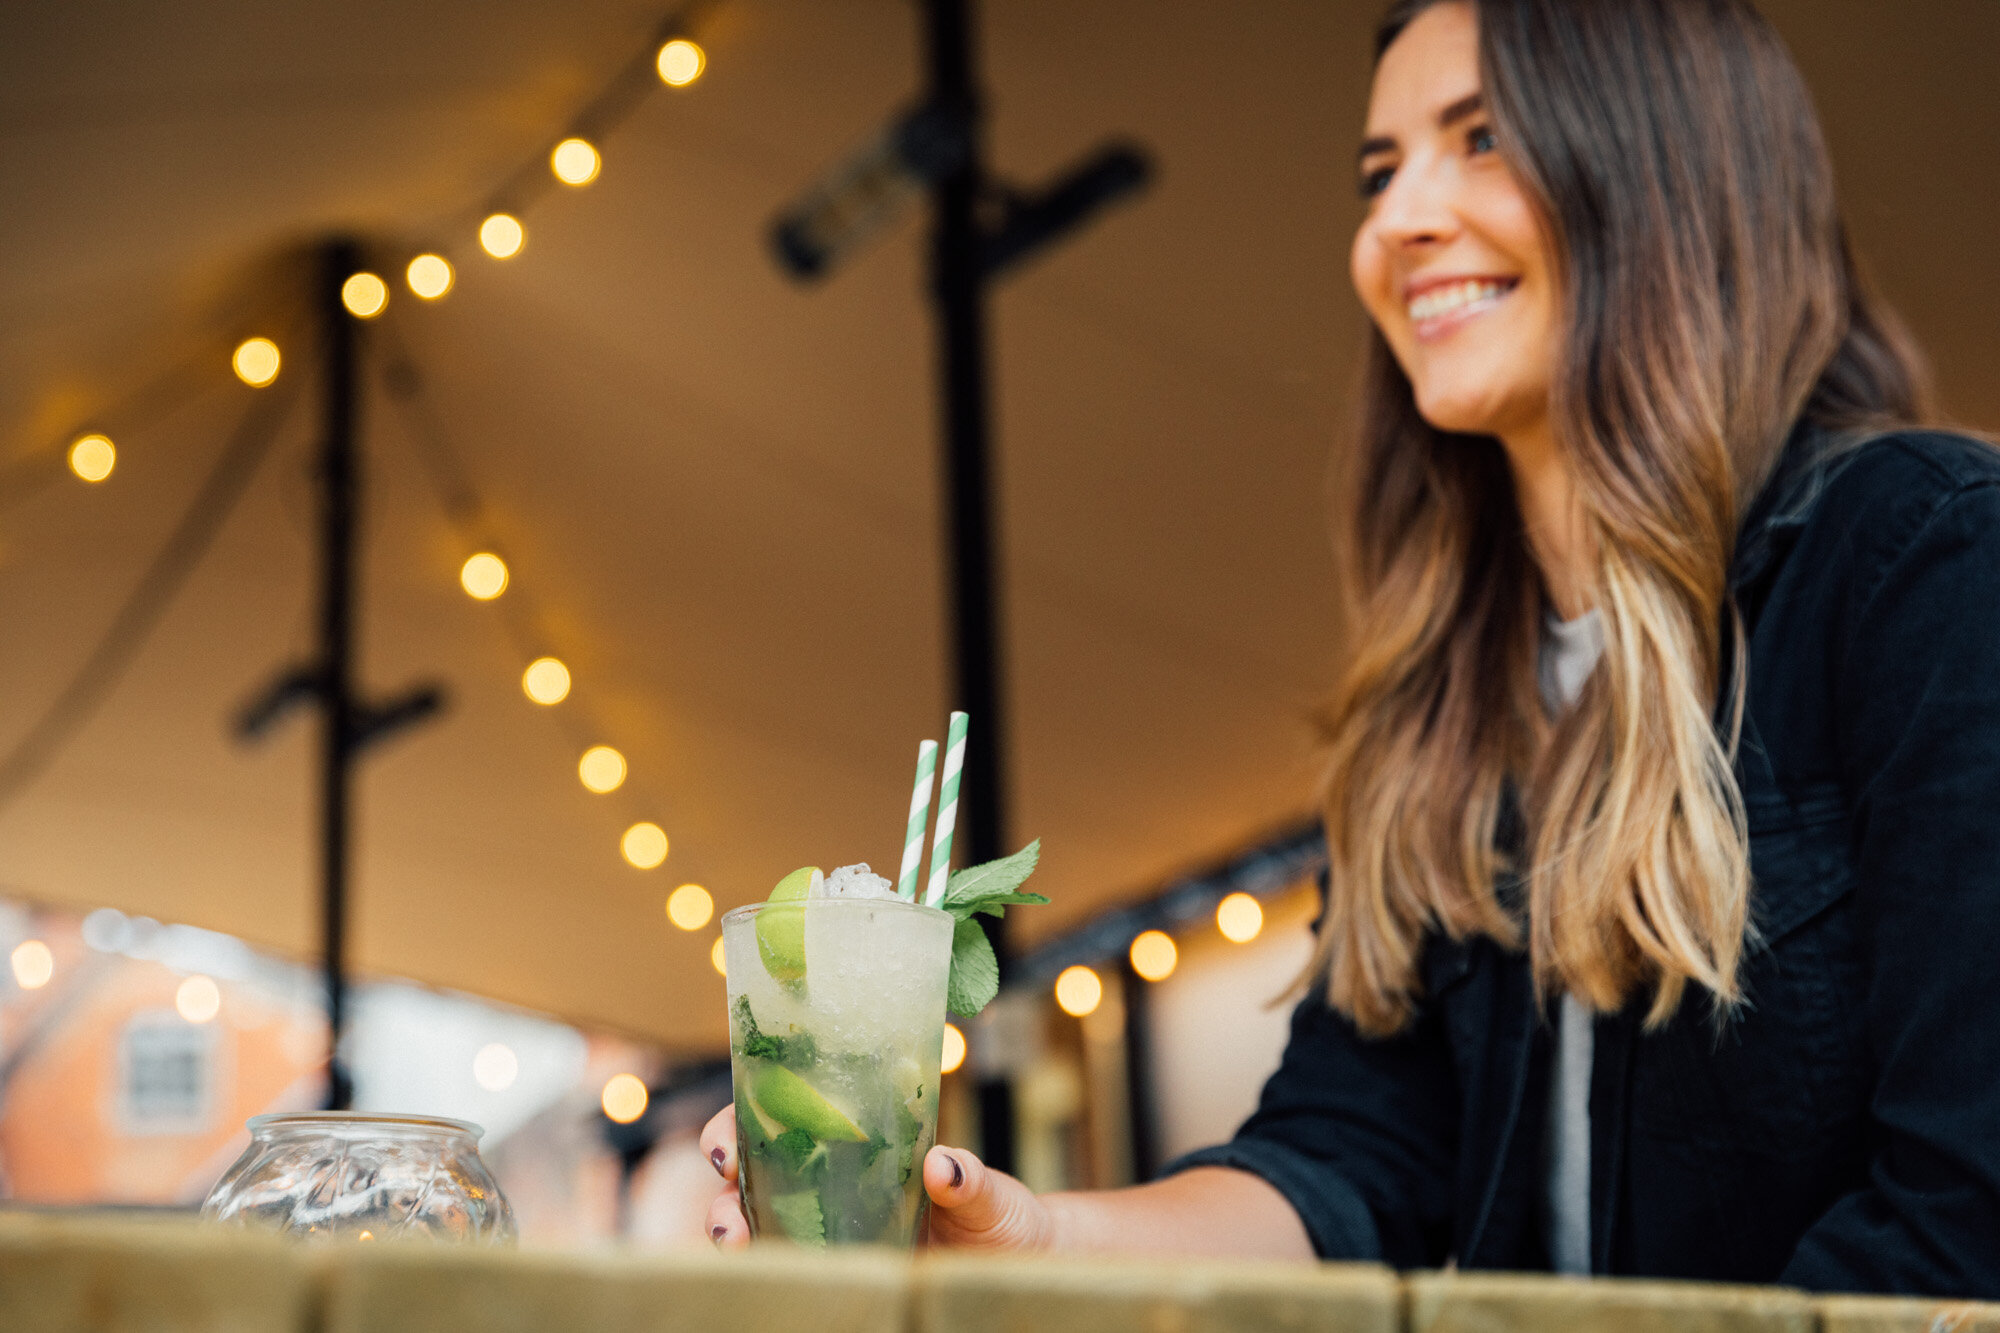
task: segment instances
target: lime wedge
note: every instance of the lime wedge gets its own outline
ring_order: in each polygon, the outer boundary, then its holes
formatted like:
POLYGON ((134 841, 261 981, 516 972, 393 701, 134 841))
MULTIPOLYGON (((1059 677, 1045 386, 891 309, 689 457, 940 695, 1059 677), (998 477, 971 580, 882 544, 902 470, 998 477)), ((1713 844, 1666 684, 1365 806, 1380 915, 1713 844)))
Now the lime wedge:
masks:
POLYGON ((753 1098, 746 1095, 739 1103, 739 1121, 755 1136, 752 1141, 760 1144, 771 1142, 785 1132, 786 1127, 763 1109, 753 1098), (747 1107, 750 1113, 749 1119, 744 1120, 740 1112, 747 1107))
POLYGON ((752 1099, 761 1112, 792 1129, 802 1130, 820 1141, 867 1142, 867 1137, 849 1116, 836 1107, 800 1076, 781 1066, 767 1066, 757 1072, 751 1091, 752 1099))
POLYGON ((804 910, 796 908, 786 909, 772 905, 803 902, 824 878, 818 867, 804 867, 782 878, 767 899, 767 907, 757 915, 756 930, 760 955, 768 973, 778 981, 796 981, 802 979, 806 971, 804 910))

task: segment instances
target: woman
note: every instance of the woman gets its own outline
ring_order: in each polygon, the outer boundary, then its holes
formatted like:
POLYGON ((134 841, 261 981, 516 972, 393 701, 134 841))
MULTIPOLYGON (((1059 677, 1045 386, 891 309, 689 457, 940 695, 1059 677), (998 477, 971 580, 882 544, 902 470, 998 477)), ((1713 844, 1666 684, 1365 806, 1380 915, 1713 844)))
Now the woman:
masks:
MULTIPOLYGON (((2000 994, 1988 956, 2000 938, 2000 457, 1972 439, 1913 429, 1924 412, 1916 359, 1855 275, 1809 96, 1779 41, 1743 0, 1404 0, 1384 24, 1358 169, 1369 209, 1352 246, 1351 276, 1375 327, 1356 511, 1357 651, 1329 715, 1328 900, 1284 1061, 1238 1136, 1131 1190, 1038 1197, 960 1149, 934 1148, 923 1167, 937 1241, 967 1245, 1372 1258, 1397 1266, 1536 1268, 1791 1283, 1813 1288, 2000 1296, 2000 994)), ((733 1180, 733 1128, 725 1112, 703 1145, 733 1180)), ((719 1242, 746 1235, 733 1190, 711 1212, 719 1242)))

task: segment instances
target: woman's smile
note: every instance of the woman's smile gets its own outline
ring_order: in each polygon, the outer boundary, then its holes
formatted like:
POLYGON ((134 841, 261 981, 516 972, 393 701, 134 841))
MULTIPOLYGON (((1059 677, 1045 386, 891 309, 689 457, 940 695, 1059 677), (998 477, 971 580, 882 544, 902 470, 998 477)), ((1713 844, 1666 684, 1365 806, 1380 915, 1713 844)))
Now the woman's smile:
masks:
POLYGON ((1440 341, 1499 305, 1520 284, 1516 276, 1428 276, 1405 285, 1405 305, 1416 341, 1423 344, 1440 341))

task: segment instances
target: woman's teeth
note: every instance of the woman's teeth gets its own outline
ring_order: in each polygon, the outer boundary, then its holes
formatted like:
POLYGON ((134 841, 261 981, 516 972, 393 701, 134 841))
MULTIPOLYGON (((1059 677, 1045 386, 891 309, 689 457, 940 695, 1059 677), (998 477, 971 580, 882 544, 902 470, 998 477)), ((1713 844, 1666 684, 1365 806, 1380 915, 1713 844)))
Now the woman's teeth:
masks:
POLYGON ((1415 323, 1436 319, 1474 305, 1494 302, 1511 290, 1516 283, 1510 281, 1467 280, 1429 289, 1408 302, 1408 315, 1415 323))

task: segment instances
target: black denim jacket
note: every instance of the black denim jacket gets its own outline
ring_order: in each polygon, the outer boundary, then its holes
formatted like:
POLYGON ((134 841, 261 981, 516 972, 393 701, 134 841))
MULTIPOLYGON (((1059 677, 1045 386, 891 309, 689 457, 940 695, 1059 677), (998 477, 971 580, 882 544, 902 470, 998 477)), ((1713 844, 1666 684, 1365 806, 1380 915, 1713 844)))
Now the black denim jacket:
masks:
MULTIPOLYGON (((1692 996, 1662 1030, 1643 1032, 1640 1005, 1596 1021, 1591 1098, 1591 1261, 1596 1272, 1792 1284, 1814 1289, 2000 1297, 2000 451, 1961 436, 1909 431, 1840 450, 1802 430, 1744 524, 1731 577, 1748 631, 1748 708, 1737 769, 1750 823, 1756 940, 1741 971, 1748 1004, 1720 1028, 1705 997, 1692 996)), ((1228 1165, 1263 1176, 1290 1200, 1322 1256, 1379 1259, 1399 1267, 1546 1268, 1539 1213, 1550 1028, 1534 1004, 1525 959, 1488 941, 1432 938, 1420 964, 1425 999, 1413 1027, 1388 1040, 1366 1039, 1316 997, 1297 1007, 1285 1058, 1235 1139, 1169 1166, 1228 1165)))

